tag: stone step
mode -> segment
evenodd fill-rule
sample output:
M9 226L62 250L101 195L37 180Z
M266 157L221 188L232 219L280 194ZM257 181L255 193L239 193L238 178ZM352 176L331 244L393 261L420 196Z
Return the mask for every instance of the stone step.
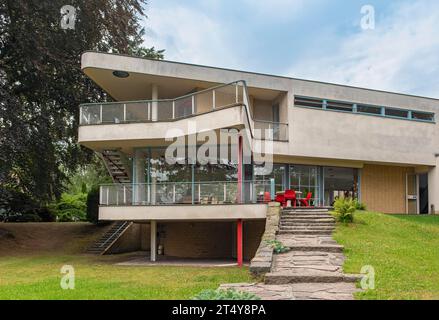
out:
M328 209L314 208L305 208L295 207L297 208L290 207L286 207L288 208L283 208L283 212L326 212L330 211Z
M289 222L290 223L296 223L294 222L301 223L335 223L335 220L333 219L281 219L281 223Z
M281 221L281 226L332 226L330 227L335 226L335 223L333 222L308 222L290 221Z
M324 226L326 227L318 226L282 226L281 225L280 230L293 231L334 231L335 227L330 227Z
M278 234L282 234L301 235L330 235L334 232L332 230L316 231L307 231L289 230L284 230L280 229L278 232Z
M324 213L329 214L329 211L327 210L307 210L305 209L301 210L295 209L297 210L292 209L288 210L289 209L283 209L282 212L282 214L310 214L317 213L315 214Z
M285 213L285 212L281 214L281 217L291 217L304 216L306 217L311 216L331 217L333 216L326 212L325 213L321 212L317 212L305 213L301 212L293 213Z
M361 276L357 275L350 275L339 272L319 270L318 269L314 270L309 268L296 268L296 271L294 268L288 272L275 272L267 273L264 280L265 284L272 285L277 285L297 283L336 283L340 282L347 283L354 283L361 279Z
M327 252L338 253L342 253L344 248L342 245L334 244L335 245L329 244L327 245L297 245L287 246L289 247L291 251L296 251L317 252Z
M282 216L281 214L281 218L308 218L312 217L319 218L335 218L331 215L327 214L295 214L287 215L283 214Z

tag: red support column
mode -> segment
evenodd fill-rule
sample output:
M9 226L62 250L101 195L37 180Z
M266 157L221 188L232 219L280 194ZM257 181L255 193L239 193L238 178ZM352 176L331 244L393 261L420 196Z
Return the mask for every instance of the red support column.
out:
M242 267L243 265L243 223L242 219L238 219L237 222L237 263L239 267Z

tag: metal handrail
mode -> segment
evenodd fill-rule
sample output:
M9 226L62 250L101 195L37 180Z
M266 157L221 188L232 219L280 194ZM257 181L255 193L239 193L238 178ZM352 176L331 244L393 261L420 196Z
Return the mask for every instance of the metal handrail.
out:
M242 93L242 97L243 101L238 101L239 92L236 92L236 103L234 103L222 106L213 106L212 110L205 112L205 113L234 106L244 106L247 120L250 131L251 138L255 138L254 129L254 123L270 123L276 125L282 125L288 127L288 123L275 122L264 120L257 120L253 119L252 114L249 108L249 98L247 86L245 80L239 80L226 84L224 84L209 88L175 98L171 99L146 100L126 101L109 102L99 103L91 103L81 104L80 121L82 120L82 107L92 106L96 106L111 105L122 105L139 103L152 104L152 103L169 102L175 103L177 101L196 96L208 92L214 92L222 88L234 85L237 86L241 85L243 90ZM175 117L173 114L173 118L167 119L166 122L178 121L183 118L188 118L203 114L203 113L199 113L180 117ZM102 113L100 116L100 120L102 123ZM158 122L149 120L146 122ZM137 122L145 122L141 120Z

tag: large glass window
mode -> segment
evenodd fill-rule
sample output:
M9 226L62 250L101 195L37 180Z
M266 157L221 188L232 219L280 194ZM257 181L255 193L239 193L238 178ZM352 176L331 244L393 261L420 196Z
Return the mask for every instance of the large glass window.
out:
M346 168L328 167L324 167L324 205L328 206L332 206L337 198L358 198L358 170L353 168Z
M320 181L319 172L319 168L316 166L294 165L290 165L289 172L290 170L290 188L296 192L298 198L303 198L307 197L308 193L311 193L311 205L315 206L319 205L319 185Z
M255 181L265 185L269 185L272 178L276 179L275 180L275 188L276 192L285 190L286 183L285 180L285 165L278 164L274 164L271 170L266 169L262 166L254 165L254 173Z

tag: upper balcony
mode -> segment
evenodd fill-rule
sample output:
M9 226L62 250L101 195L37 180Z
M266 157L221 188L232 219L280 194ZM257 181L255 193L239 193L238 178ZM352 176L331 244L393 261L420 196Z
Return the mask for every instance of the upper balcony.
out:
M268 101L268 106L264 106L264 101L249 96L244 80L193 92L173 99L165 99L130 101L84 104L80 106L80 129L79 140L83 143L90 139L100 139L113 140L142 138L150 140L165 138L169 129L180 129L185 135L188 125L188 121L196 121L198 131L215 130L226 128L245 128L250 130L251 138L262 140L288 141L288 124L270 120L277 113L275 117L279 118L279 106L273 108ZM106 137L102 136L102 131L91 130L83 127L103 125L111 126L106 131ZM123 124L130 124L133 132L130 137L130 129ZM259 115L259 118L255 118L255 114Z

